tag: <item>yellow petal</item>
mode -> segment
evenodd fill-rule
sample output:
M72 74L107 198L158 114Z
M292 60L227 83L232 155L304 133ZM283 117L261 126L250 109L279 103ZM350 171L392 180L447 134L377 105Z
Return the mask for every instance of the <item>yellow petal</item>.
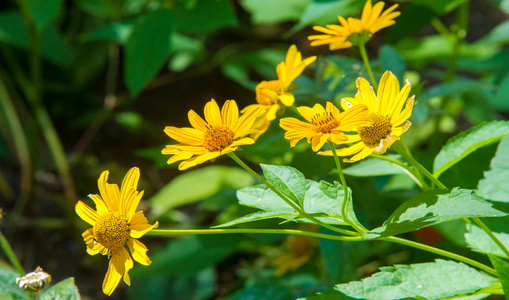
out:
M107 185L107 181L109 173L109 171L103 171L98 180L98 185L101 196L107 206L109 211L117 211L119 210L117 202L113 201L115 199L111 199L108 192Z
M96 194L95 195L89 194L88 197L93 200L96 205L96 210L98 214L99 216L108 212L108 209L105 202L104 201L100 196Z
M319 133L314 135L311 141L312 150L316 152L317 151L327 142L329 135L330 134L325 134Z
M354 162L363 159L373 153L373 149L368 147L364 147L361 152L358 153L349 159L345 159L342 161L347 162Z
M78 215L85 221L91 225L94 226L98 218L98 216L97 212L81 201L78 201L78 202L75 207L75 210Z
M286 106L288 107L292 106L295 101L295 97L290 93L284 92L278 97L281 102L282 103Z
M127 244L134 260L143 265L149 265L151 264L151 260L149 258L146 254L148 250L146 246L141 242L135 239L128 239Z
M219 125L223 125L222 119L221 118L221 114L218 106L214 99L210 99L212 100L206 104L205 107L204 111L205 115L205 120L211 125L217 126Z
M104 294L108 295L108 296L112 294L115 289L118 285L122 276L124 269L124 262L119 262L119 255L112 255L110 260L108 270L104 279L102 289Z
M207 125L208 125L195 111L191 110L188 113L188 118L192 126L196 129L203 132L206 132L208 129Z
M132 167L125 176L121 184L121 191L120 189L121 199L125 201L127 194L128 190L132 189L136 191L137 189L138 184L140 176L140 172L139 168L135 167Z
M165 126L164 132L171 138L182 144L187 145L199 146L203 144L203 132L197 129L193 128L185 128L187 127L179 128L171 126Z
M374 93L373 89L367 80L361 77L359 77L356 81L357 89L358 87L358 92L355 96L357 103L361 103L365 104L368 108L369 112L373 113L377 113L377 99Z
M238 120L239 112L238 106L234 100L227 100L223 106L222 109L222 118L225 126L231 129L231 128L235 128L236 124Z

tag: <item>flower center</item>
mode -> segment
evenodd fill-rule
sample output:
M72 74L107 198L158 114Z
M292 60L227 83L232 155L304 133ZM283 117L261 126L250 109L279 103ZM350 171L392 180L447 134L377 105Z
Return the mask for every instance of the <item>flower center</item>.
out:
M373 126L359 127L358 133L363 142L367 145L373 147L379 143L383 139L390 135L391 131L391 125L388 118L384 116L370 113L368 117L373 121Z
M93 228L94 236L97 242L101 244L111 251L124 246L130 234L130 226L126 217L119 213L115 211L104 214L99 217L96 223Z
M235 135L233 131L229 128L220 124L219 126L209 126L209 129L205 132L204 137L204 146L207 150L212 151L217 151L225 148L229 146L233 141Z
M269 81L263 81L256 86L256 99L259 105L272 105L277 103L277 95L280 95L282 91L281 82L277 80L273 80Z
M326 113L321 114L317 114L312 117L311 122L314 126L316 132L327 133L331 133L331 131L340 125L340 122L334 118L331 114L326 112Z

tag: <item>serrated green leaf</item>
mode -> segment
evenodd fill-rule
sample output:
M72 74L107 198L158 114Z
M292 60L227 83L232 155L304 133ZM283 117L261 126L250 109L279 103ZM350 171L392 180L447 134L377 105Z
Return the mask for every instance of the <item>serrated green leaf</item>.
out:
M410 199L397 208L391 216L385 221L383 226L374 229L369 232L366 238L375 238L381 236L391 236L403 233L417 230L421 228L438 224L444 222L463 218L476 217L502 217L508 214L493 207L491 203L476 195L470 190L455 188L451 192L437 190L424 192Z
M187 172L176 177L161 189L150 200L152 209L152 213L156 216L161 216L170 210L180 206L201 200L214 194L224 188L242 188L253 184L254 180L250 174L240 168L220 166L211 166Z
M0 292L9 295L12 299L21 300L27 300L31 299L29 293L19 288L16 284L16 278L20 276L19 274L10 269L4 267L0 265Z
M76 300L81 299L77 288L74 282L74 278L70 277L58 283L47 290L40 294L40 300Z
M507 255L501 249L489 236L483 229L474 224L467 224L467 232L465 235L465 239L469 247L473 250L478 252L485 253L493 254L504 257ZM483 221L506 248L509 248L509 229L507 225L509 221L509 217L504 217L498 218L483 219Z
M477 193L487 199L494 201L505 202L509 202L509 188L508 184L509 172L509 137L503 137L498 146L497 151L490 164L491 170L484 172L484 178L479 181Z
M348 167L343 170L344 174L352 176L361 177L382 176L387 175L402 174L406 173L404 169L398 165L388 161L374 158L369 158L361 161ZM387 157L400 161L402 156L388 153Z
M61 0L25 0L27 10L30 16L34 22L38 30L41 31L45 28L48 23L57 16L61 9L63 1Z
M281 214L280 212L274 211L263 211L261 212L257 212L243 216L232 221L215 226L211 227L214 228L218 228L227 227L244 223L263 220L275 218L292 218L296 217L296 213L290 214Z
M396 265L392 267L386 267L380 268L381 272L377 273L372 276L359 281L336 285L334 289L354 298L367 299L405 299L409 298L428 299L439 299L461 295L466 295L473 294L483 289L498 283L497 279L461 263L437 259L435 262L406 265Z
M435 158L434 165L434 176L439 177L443 172L468 155L481 147L486 146L495 142L501 138L509 134L509 121L495 121L484 124L471 128L465 132L459 134L448 141Z
M303 174L296 169L292 167L284 166L280 166L261 164L261 167L263 171L265 178L272 184L282 193L290 199L297 204L303 203L305 192L306 194L306 180Z
M505 295L509 295L509 263L508 261L493 255L489 255L490 260L495 268L496 271L501 282L503 290L505 294Z
M345 224L341 215L341 208L344 193L341 185L336 182L332 184L325 182L317 182L308 180L302 185L306 188L302 206L306 212L321 221L330 224L344 225ZM302 217L297 217L296 211L263 184L257 186L245 188L237 191L237 196L241 205L243 205L257 208L267 212L273 212L275 217L280 217L286 219L295 219L299 221L307 223L312 222L307 219ZM351 220L356 220L352 207L349 207L349 216Z
M312 2L312 0L281 0L277 1L269 0L244 0L240 1L245 10L251 13L252 22L256 24L272 24L280 22L298 20L308 4Z
M139 93L142 89L157 73L167 59L171 49L171 35L173 28L172 15L169 10L161 9L144 14L137 19L125 47L125 79L131 93L135 94Z

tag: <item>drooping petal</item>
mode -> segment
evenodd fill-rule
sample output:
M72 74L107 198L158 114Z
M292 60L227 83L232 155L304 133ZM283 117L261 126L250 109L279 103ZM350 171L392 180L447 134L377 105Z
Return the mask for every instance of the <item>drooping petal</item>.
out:
M346 158L342 160L345 162L355 162L365 158L366 157L373 153L373 148L365 147L358 153L349 159Z
M311 141L311 144L312 150L316 152L317 151L327 142L329 135L330 134L325 134L319 133L314 135Z
M124 262L119 260L120 258L118 254L112 256L110 260L108 270L104 279L102 289L104 294L108 295L108 296L112 294L116 287L117 287L124 272Z
M85 221L91 225L94 226L99 216L98 216L97 212L81 201L78 201L78 202L75 207L75 210L78 215Z
M148 250L146 246L141 242L135 239L134 239L129 238L127 242L129 249L134 260L143 265L149 265L151 264L151 260L149 258L146 253Z

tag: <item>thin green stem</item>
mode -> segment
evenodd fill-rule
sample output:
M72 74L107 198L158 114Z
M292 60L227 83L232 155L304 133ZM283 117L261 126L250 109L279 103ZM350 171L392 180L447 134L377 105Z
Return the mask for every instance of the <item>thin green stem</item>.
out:
M314 232L290 229L185 229L181 230L161 229L155 229L150 231L145 235L160 236L171 236L190 235L195 234L200 235L223 234L236 234L243 233L266 234L275 234L298 235L314 237L328 239L332 240L349 241L359 241L363 240L362 237L340 236L325 234Z
M406 164L398 160L390 158L385 155L376 154L372 154L369 156L378 159L387 161L397 165L402 168L405 173L422 189L424 190L428 190L429 188L428 184L423 180L419 173L412 168Z
M303 217L306 218L314 223L331 230L340 233L350 235L359 235L359 233L339 228L326 224L307 214L302 208L298 206L291 200L283 194L274 186L269 182L262 177L248 166L239 158L232 152L227 154L231 158L243 168L273 191L277 195L295 210Z
M430 252L456 260L470 265L478 268L494 276L498 276L497 272L493 269L483 264L471 259L448 251L440 249L427 245L412 241L396 237L385 237L383 238L378 238L377 240L387 241L396 243L408 246Z
M364 44L362 42L359 46L360 53L369 76L372 84L376 92L376 90L378 90L377 82L376 82L371 68L369 62L366 49Z
M508 258L509 256L509 251L506 247L494 234L485 224L482 220L477 217L473 217L472 220L487 233L490 237L501 249L505 254Z
M344 191L344 196L341 208L341 213L343 217L345 222L361 233L365 233L369 231L360 224L356 224L357 222L350 220L348 216L348 208L351 202L351 200L346 182L337 153L336 152L335 146L331 141L327 141L330 148L331 148L336 166Z
M452 51L451 55L447 63L445 72L444 81L450 81L454 79L457 67L457 64L460 54L461 47L464 43L467 31L469 14L469 2L467 1L458 7L456 11L456 25L458 28L454 31L452 42L451 40Z
M393 144L394 150L401 155L413 166L424 175L429 179L441 189L447 189L447 187L436 178L425 168L418 162L412 156L409 151L407 153L404 148L397 144Z
M24 277L25 273L25 272L22 266L14 253L13 249L12 248L7 240L1 231L0 232L0 245L14 268L16 269L17 273Z

